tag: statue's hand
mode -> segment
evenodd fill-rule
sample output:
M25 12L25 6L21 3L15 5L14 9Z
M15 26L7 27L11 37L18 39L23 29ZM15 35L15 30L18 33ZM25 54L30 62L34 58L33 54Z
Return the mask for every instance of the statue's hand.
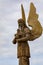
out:
M15 39L18 39L19 38L18 34L15 34Z
M12 44L16 44L16 38L14 38L12 42L14 43Z

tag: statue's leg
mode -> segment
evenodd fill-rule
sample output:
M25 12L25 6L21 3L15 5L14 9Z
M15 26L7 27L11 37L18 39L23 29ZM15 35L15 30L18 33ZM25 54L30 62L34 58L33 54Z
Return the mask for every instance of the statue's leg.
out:
M20 57L19 60L19 65L30 65L29 60L29 58L27 57Z

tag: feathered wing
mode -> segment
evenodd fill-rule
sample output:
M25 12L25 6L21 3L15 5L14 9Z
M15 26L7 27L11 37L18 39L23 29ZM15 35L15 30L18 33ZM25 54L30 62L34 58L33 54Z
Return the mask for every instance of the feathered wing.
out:
M21 3L21 8L22 18L24 21L25 23L26 21L26 19L24 9L22 4Z
M33 35L29 36L32 38L29 39L33 40L41 36L42 32L42 27L39 21L38 20L38 14L36 13L36 9L34 5L33 4L32 2L30 5L30 10L27 22L28 22L28 25L32 27L31 34Z

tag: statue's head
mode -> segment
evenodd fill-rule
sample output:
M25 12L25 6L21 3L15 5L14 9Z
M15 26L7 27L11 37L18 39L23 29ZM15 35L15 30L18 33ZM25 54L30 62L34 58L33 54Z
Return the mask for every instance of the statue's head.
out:
M21 27L25 27L26 25L23 19L18 19L18 26Z

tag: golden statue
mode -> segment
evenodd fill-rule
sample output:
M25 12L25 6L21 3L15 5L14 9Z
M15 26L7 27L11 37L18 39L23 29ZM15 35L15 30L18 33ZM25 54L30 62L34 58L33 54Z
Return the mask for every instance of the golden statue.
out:
M16 35L15 33L15 38L13 40L13 44L14 44L18 43L17 52L17 56L19 60L19 65L30 65L29 61L30 55L30 49L27 41L30 40L28 41L32 41L36 39L41 36L42 32L42 27L38 20L38 14L36 14L36 9L34 5L33 4L32 2L30 5L30 10L29 15L27 20L28 26L27 27L26 23L26 20L24 10L23 5L21 5L22 15L22 19L21 17L18 21L18 27ZM29 28L28 25L29 26L33 28L31 29Z

